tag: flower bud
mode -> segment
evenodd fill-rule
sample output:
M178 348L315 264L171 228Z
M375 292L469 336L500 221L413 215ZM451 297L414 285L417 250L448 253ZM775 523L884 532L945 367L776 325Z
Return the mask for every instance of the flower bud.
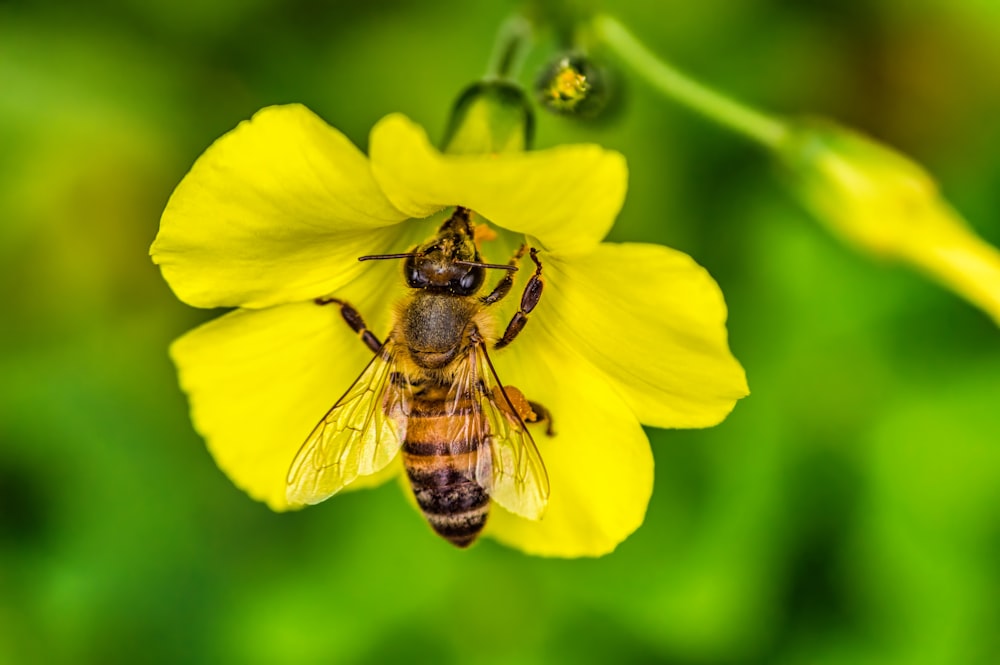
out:
M815 121L801 121L791 125L788 137L779 150L794 192L812 213L846 241L876 255L912 264L985 311L1000 325L1000 252L975 234L962 217L941 197L933 180L920 166L905 156L860 134L830 123Z
M454 105L442 145L444 152L455 154L473 154L496 153L525 150L529 148L533 137L534 117L527 97L521 88L511 82L500 80L476 82L464 90Z
M605 69L597 64L592 58L577 53L575 54L562 54L549 63L536 80L536 96L539 103L551 112L561 115L572 115L587 119L596 117L604 110L610 97L609 77Z

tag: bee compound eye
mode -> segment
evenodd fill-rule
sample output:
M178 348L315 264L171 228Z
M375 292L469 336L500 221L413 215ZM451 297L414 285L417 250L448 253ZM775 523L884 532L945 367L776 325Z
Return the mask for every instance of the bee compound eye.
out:
M452 283L454 291L463 295L469 295L475 292L481 285L484 279L485 273L484 269L480 267L473 267L463 275Z
M408 286L412 288L419 288L425 284L426 280L419 270L413 257L410 257L406 262L404 268L404 273Z

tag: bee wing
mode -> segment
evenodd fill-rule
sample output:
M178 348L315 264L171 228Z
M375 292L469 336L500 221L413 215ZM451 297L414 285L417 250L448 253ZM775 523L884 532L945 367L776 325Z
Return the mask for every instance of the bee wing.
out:
M483 416L475 419L476 434L483 443L476 458L474 474L477 483L489 492L492 498L508 511L529 519L539 519L546 506L549 494L549 481L541 456L530 434L504 389L488 356L484 342L473 345L466 376L455 383L465 385L466 394L475 395Z
M388 465L398 452L405 434L406 418L411 397L410 385L397 374L396 352L388 341L355 382L319 422L302 445L288 470L286 496L290 504L315 504L327 499L360 476L374 474Z

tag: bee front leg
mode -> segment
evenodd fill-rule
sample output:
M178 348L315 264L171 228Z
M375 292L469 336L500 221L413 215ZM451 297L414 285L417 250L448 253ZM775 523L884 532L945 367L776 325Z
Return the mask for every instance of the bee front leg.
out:
M372 332L367 327L359 312L352 306L346 302L336 298L328 297L314 299L314 301L317 305L326 306L324 305L335 304L339 306L341 314L345 321L351 328L354 332L358 334L363 343L374 353L378 353L382 346L382 344Z
M515 270L508 270L505 275L500 281L491 293L481 299L485 305L490 305L504 298L509 292L512 287L514 279L514 273L518 262L523 256L527 248L527 244L522 244L507 264L515 268Z
M524 327L528 320L528 315L538 303L542 294L543 282L541 278L542 270L542 264L538 258L536 248L531 248L529 253L531 260L536 264L536 269L526 285L523 291L519 310L510 321L501 339L497 341L494 348L499 349L504 347L511 343Z

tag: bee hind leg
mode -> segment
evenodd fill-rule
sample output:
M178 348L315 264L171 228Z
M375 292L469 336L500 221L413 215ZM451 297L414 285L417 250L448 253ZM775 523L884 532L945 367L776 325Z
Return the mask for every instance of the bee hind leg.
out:
M555 436L551 413L547 408L536 402L527 400L523 393L517 387L509 385L503 387L502 392L498 385L494 387L494 399L501 404L509 404L514 410L518 418L526 424L546 423L546 436Z
M547 436L555 436L554 426L551 411L539 403L530 400L528 403L533 411L534 419L525 419L526 422L531 424L545 422L546 426L545 432Z
M355 308L345 301L331 297L324 297L313 300L317 305L326 306L324 305L335 304L339 306L340 312L343 318L353 331L358 334L362 342L374 353L378 353L382 347L382 343L378 339L367 327L361 315Z

